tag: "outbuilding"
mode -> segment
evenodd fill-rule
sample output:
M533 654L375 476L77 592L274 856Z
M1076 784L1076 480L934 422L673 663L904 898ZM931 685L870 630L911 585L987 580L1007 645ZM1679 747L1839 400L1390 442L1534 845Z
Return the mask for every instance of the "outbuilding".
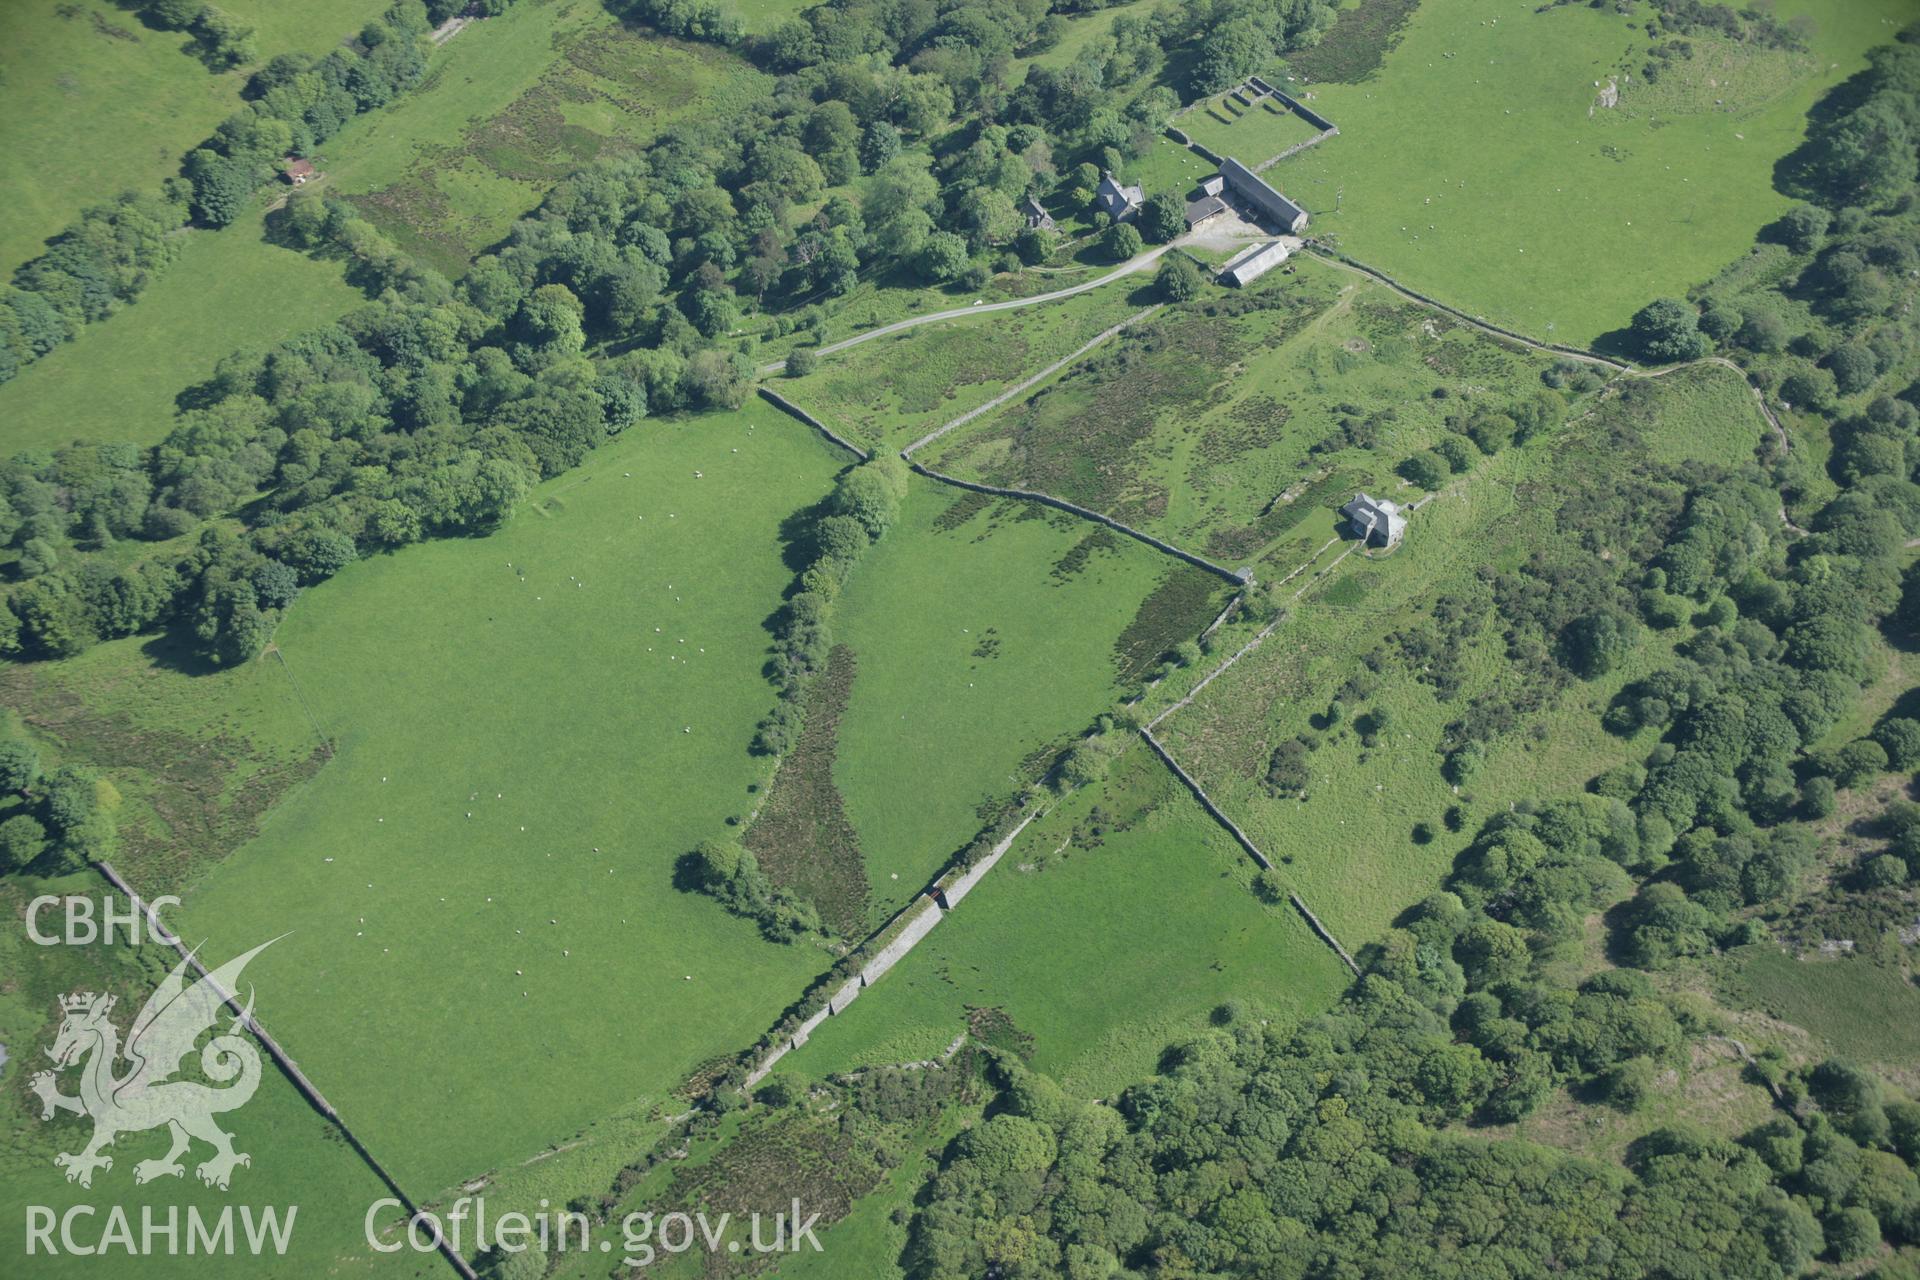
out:
M286 162L285 175L287 182L296 187L304 184L316 175L316 169L310 160L303 158L295 158L289 157Z
M1043 230L1052 230L1055 226L1055 221L1037 199L1030 195L1025 200L1022 211L1028 229Z
M1286 260L1291 252L1285 242L1277 240L1248 247L1227 262L1218 276L1219 282L1243 288Z

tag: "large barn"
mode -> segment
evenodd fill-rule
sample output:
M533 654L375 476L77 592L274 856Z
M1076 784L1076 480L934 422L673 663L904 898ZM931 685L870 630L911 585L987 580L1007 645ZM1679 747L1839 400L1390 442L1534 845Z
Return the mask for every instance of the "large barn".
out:
M1264 216L1279 224L1282 230L1296 234L1304 230L1309 220L1307 211L1271 186L1257 174L1236 159L1229 157L1222 160L1220 173L1233 194Z
M1284 242L1277 240L1250 246L1236 255L1226 263L1219 274L1219 282L1239 287L1246 286L1286 260L1290 251Z

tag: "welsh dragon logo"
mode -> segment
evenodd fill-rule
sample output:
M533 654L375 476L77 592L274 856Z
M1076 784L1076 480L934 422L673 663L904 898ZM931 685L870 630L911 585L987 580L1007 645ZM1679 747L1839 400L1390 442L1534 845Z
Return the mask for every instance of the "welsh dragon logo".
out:
M215 1027L222 1006L245 966L272 941L240 955L189 986L189 959L183 959L153 993L132 1024L124 1046L110 1016L116 997L88 992L62 996L63 1019L53 1047L46 1052L60 1072L80 1062L79 1096L61 1094L55 1071L39 1071L28 1084L43 1102L43 1121L62 1110L93 1119L95 1132L82 1151L54 1156L69 1181L89 1188L96 1169L112 1170L113 1160L102 1152L121 1134L168 1127L172 1146L163 1158L142 1160L133 1167L136 1184L185 1173L180 1161L196 1139L214 1146L214 1155L195 1170L202 1182L226 1191L235 1166L251 1164L249 1155L234 1151L233 1136L219 1128L215 1116L242 1107L255 1093L262 1073L259 1052L239 1031L250 1019L252 1004L198 1051L202 1073L221 1087L176 1078L202 1035ZM129 1069L117 1074L123 1058Z

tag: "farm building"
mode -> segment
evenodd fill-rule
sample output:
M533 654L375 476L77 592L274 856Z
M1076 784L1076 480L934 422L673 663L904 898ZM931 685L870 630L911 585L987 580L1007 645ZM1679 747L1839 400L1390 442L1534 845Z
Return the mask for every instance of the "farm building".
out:
M1028 229L1052 230L1055 226L1054 219L1036 199L1030 195L1026 199L1021 210Z
M1200 191L1203 196L1219 196L1223 194L1226 185L1224 177L1217 173L1203 179L1200 185Z
M1278 240L1251 246L1236 255L1225 264L1218 276L1219 282L1239 287L1246 286L1286 260L1290 252L1286 244Z
M1096 192L1096 204L1101 211L1106 213L1115 221L1123 221L1137 211L1144 199L1143 189L1139 186L1122 186L1111 172L1105 172L1102 177Z
M1225 211L1228 207L1226 203L1218 194L1203 194L1197 198L1188 201L1185 208L1185 221L1189 229Z
M1357 536L1367 543L1391 547L1396 544L1404 534L1406 520L1398 505L1389 500L1375 499L1361 491L1341 509Z
M317 174L313 163L307 159L290 157L286 159L285 177L290 184L297 187L304 184Z
M1250 205L1259 213L1277 222L1282 230L1297 234L1305 228L1309 219L1307 211L1276 190L1241 162L1229 157L1222 161L1220 175L1233 194Z

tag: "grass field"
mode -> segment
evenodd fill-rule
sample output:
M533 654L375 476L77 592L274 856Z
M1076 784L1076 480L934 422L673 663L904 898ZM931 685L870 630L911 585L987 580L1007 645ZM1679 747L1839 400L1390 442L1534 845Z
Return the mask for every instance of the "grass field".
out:
M124 6L104 0L19 0L0 7L0 87L8 106L0 115L0 188L8 192L8 216L0 226L0 274L39 253L42 240L56 233L87 205L129 190L152 191L177 172L182 156L242 105L239 94L248 71L213 74L186 48L188 35L149 28ZM254 28L263 60L288 50L321 54L383 10L384 0L325 0L296 4L263 0L232 0L221 8Z
M1257 166L1289 147L1313 138L1320 130L1273 99L1263 99L1248 107L1234 101L1230 94L1205 100L1173 122L1192 139L1219 155L1235 157L1250 166Z
M825 961L817 950L773 946L708 899L673 888L675 859L749 805L748 786L765 775L745 747L771 696L760 676L770 614L788 577L775 534L784 515L819 498L838 463L809 432L759 407L738 415L646 424L540 492L509 528L484 540L432 543L350 569L300 602L276 638L305 699L340 749L318 778L280 803L259 837L187 891L187 927L224 945L295 931L248 972L277 996L269 1024L414 1192L425 1197L638 1101L656 1101L702 1060L752 1041Z
M1369 748L1352 732L1320 733L1304 800L1266 788L1266 760L1278 744L1310 729L1344 684L1363 670L1362 657L1384 638L1419 627L1437 598L1456 591L1469 596L1478 570L1514 568L1551 539L1551 512L1569 480L1601 464L1599 423L1562 431L1487 459L1413 516L1401 547L1381 559L1349 556L1330 580L1308 594L1267 641L1161 726L1160 737L1265 852L1350 948L1372 939L1403 909L1436 888L1484 819L1515 801L1569 792L1605 768L1644 753L1652 738L1623 741L1601 730L1597 713L1620 687L1666 661L1690 629L1648 633L1628 661L1605 677L1551 693L1512 730L1486 742L1487 763L1466 788L1448 785L1436 749L1445 725L1462 715L1477 693L1505 688L1516 678L1497 622L1463 644L1460 691L1447 702L1414 670L1391 658L1363 703L1389 713L1393 731ZM1693 446L1687 455L1727 466L1746 460L1763 429L1756 412L1743 439L1709 424L1718 406L1695 387L1663 378L1631 410L1643 424ZM1460 832L1446 831L1441 815L1455 803L1465 811ZM1304 541L1317 546L1333 530L1329 511L1324 531L1310 524ZM1228 653L1240 640L1226 635L1215 651ZM1601 413L1627 412L1617 397ZM1425 841L1414 834L1417 822L1431 828Z
M1130 277L1072 298L1028 309L941 322L880 339L823 358L814 374L776 383L774 388L867 448L898 449L989 400L1075 350L1100 333L1151 304L1150 289L1139 279Z
M187 231L180 255L169 271L158 276L136 303L86 330L0 386L0 419L5 419L8 448L55 448L78 439L156 444L172 429L177 393L208 376L219 359L240 347L276 341L336 319L364 299L362 294L345 282L339 263L314 259L266 242L261 212L253 210L222 231ZM182 349L182 334L192 335L192 346Z
M318 771L325 759L320 737L295 696L284 668L272 660L204 675L178 640L160 637L103 643L66 662L10 666L0 673L0 699L22 719L52 760L82 762L109 774L124 799L115 865L146 893L175 893L257 833L264 816L289 788Z
M547 4L523 4L465 30L436 54L428 82L389 107L357 118L322 151L325 189L348 196L395 241L446 273L457 276L477 253L494 243L559 180L597 157L648 142L675 120L715 107L764 78L727 50L637 32L620 25L597 0L557 0Z
M1249 888L1254 865L1142 744L1124 754L1106 785L1081 792L1026 830L997 867L919 947L843 1014L828 1020L802 1049L782 1060L780 1071L817 1078L840 1070L934 1057L967 1025L969 1008L1000 1009L1031 1042L1033 1065L1084 1096L1103 1096L1149 1074L1166 1044L1202 1026L1210 1010L1231 998L1284 1025L1329 1007L1349 980L1346 969L1287 905L1261 905Z
M1801 960L1769 944L1757 944L1729 953L1735 963L1731 980L1736 1002L1756 1006L1770 1015L1803 1027L1848 1058L1907 1071L1920 1059L1920 991L1909 976L1861 955Z
M497 240L561 177L607 149L637 144L756 74L725 51L635 34L619 26L595 0L562 0L558 3L518 5L500 17L474 24L433 53L427 82L386 108L357 117L321 151L322 189L351 197L390 237L431 264L457 276L473 254ZM235 348L270 344L339 317L361 300L335 262L316 260L266 242L261 212L252 211L219 232L190 231L179 259L132 306L82 334L0 387L0 411L13 447L54 447L77 438L155 443L171 428L174 397ZM225 108L182 145L192 145L229 110ZM181 334L192 334L192 356L181 360ZM172 54L202 77L199 64Z
M916 478L899 524L862 562L841 603L837 638L857 655L859 669L844 716L834 776L864 851L876 920L903 904L982 826L982 812L1004 804L1040 771L1041 752L1064 745L1116 701L1124 684L1168 648L1204 628L1227 587L1149 548L1082 520L1027 503L991 501ZM1121 645L1134 648L1123 664Z
M1613 10L1569 5L1540 11L1526 0L1463 0L1420 6L1377 75L1354 84L1316 84L1313 106L1341 126L1341 135L1279 165L1264 176L1312 210L1316 233L1336 237L1346 251L1440 298L1540 338L1584 344L1624 325L1636 309L1655 296L1680 294L1750 248L1756 231L1789 204L1772 186L1774 162L1800 144L1808 108L1819 94L1860 68L1867 48L1888 41L1911 10L1899 0L1792 0L1777 7L1780 18L1812 17L1811 56L1789 62L1746 48L1715 49L1664 75L1641 102L1647 38ZM1594 106L1599 85L1626 74L1616 109Z
M1274 555L1278 539L1285 570L1297 562L1293 530L1328 485L1398 487L1388 469L1431 439L1466 398L1531 393L1544 361L1523 356L1427 309L1405 304L1380 287L1309 259L1293 275L1271 273L1247 295L1213 292L1121 335L1041 393L963 426L928 450L931 464L967 478L1036 488L1116 516L1180 545L1238 565Z
M51 1045L60 1021L58 997L76 991L110 991L120 998L113 1019L123 1032L178 957L165 948L113 945L33 947L18 924L29 898L38 894L101 896L106 883L89 872L50 880L19 876L0 884L0 908L15 926L0 932L0 971L8 975L0 996L0 1040L12 1060L0 1069L0 1242L13 1259L24 1255L27 1205L43 1206L61 1214L74 1205L99 1205L95 1217L76 1219L76 1239L91 1244L105 1227L106 1205L121 1205L138 1233L141 1209L195 1208L212 1217L231 1204L296 1212L285 1259L224 1256L130 1258L118 1252L106 1267L126 1277L253 1277L265 1274L397 1277L432 1274L439 1261L378 1254L366 1244L361 1222L374 1201L388 1194L368 1167L268 1061L252 1101L220 1119L252 1164L235 1170L229 1192L202 1186L191 1166L208 1158L212 1149L196 1142L183 1176L135 1185L134 1164L165 1155L165 1132L124 1133L112 1147L113 1168L95 1173L91 1189L68 1183L52 1161L56 1151L79 1152L92 1128L88 1121L67 1114L43 1123L39 1101L25 1087L30 1074L49 1065L40 1050ZM48 1256L44 1250L23 1265L32 1276L99 1276L104 1268L100 1257ZM61 1076L62 1092L78 1093L76 1071ZM274 991L261 988L262 1012L277 1004Z

